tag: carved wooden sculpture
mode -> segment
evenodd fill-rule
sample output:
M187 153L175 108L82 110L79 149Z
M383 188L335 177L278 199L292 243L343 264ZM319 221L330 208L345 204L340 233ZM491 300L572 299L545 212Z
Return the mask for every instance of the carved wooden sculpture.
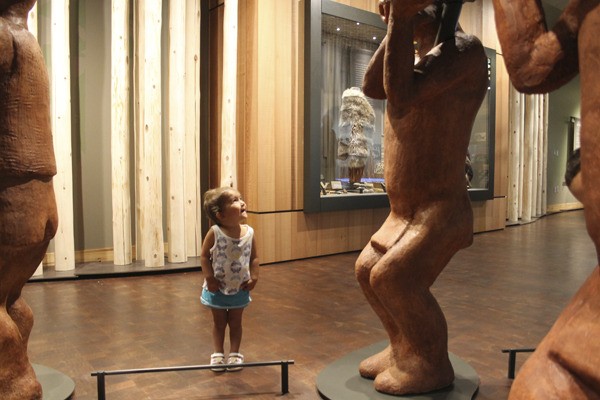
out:
M471 244L473 224L471 206L465 183L465 159L473 123L488 86L486 55L480 40L456 29L456 16L448 39L434 47L441 19L442 2L429 0L394 0L380 3L382 14L388 22L388 34L369 65L363 85L363 92L372 98L387 98L385 141L385 178L391 211L383 225L373 236L356 262L356 275L365 296L385 327L390 339L390 347L360 363L360 374L373 379L376 390L391 394L421 393L445 387L453 382L454 372L447 353L447 325L442 311L430 291L430 287L455 253ZM415 65L415 46L417 42L418 61Z
M27 345L33 322L32 312L21 296L21 290L42 260L50 240L54 236L57 226L57 218L52 179L56 172L51 136L48 75L38 43L27 29L27 14L36 1L0 0L0 303L0 398L4 400L26 400L42 398L41 389L27 356Z
M493 0L497 29L506 65L512 82L519 91L527 93L544 93L558 88L579 73L581 81L581 157L580 172L569 184L570 189L584 205L587 229L595 245L600 260L600 80L598 76L600 65L600 0L573 0L568 3L554 27L548 29L540 0ZM509 399L600 399L600 271L597 266L583 285L563 311L547 335L524 365L513 384Z

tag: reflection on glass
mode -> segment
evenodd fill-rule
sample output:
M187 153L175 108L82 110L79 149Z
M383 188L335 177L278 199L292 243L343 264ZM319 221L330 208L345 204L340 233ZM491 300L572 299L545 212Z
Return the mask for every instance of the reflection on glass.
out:
M385 35L385 30L325 14L322 23L322 59L323 85L321 95L321 108L322 150L321 167L322 195L336 193L382 193L383 173L383 132L385 101L371 99L364 95L360 89L366 68L372 56Z
M487 189L489 186L489 155L488 132L489 96L489 90L484 99L474 122L468 149L468 156L471 162L472 174L470 181L469 187L475 189Z

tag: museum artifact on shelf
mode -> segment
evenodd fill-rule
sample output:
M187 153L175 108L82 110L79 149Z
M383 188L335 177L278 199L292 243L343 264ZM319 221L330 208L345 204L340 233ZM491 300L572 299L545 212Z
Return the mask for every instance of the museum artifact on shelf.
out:
M347 169L350 184L360 183L367 160L371 153L372 136L374 131L375 113L373 108L360 88L353 87L343 91L339 122L338 147L337 157L344 162Z

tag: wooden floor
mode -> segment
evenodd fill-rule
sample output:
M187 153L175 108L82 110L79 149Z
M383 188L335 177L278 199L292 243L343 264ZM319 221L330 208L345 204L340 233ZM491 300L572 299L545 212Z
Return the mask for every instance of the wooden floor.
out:
M582 211L574 211L545 217L535 223L477 235L473 245L456 256L444 271L432 289L445 313L449 328L449 349L471 365L480 374L481 384L477 399L505 400L512 382L506 378L507 357L500 349L508 347L536 347L568 300L596 265L593 246L585 231ZM174 274L48 282L29 282L22 293L34 311L35 323L29 344L30 361L62 371L76 382L75 399L96 399L96 381L91 372L104 370L206 364L212 351L210 311L200 305L201 272ZM379 321L365 301L354 278L353 265L358 253L352 253L263 266L260 281L253 295L254 301L245 313L242 349L248 362L293 359L296 365L290 366L290 392L284 399L319 399L314 382L321 369L349 352L385 339L386 335ZM210 371L199 371L106 377L107 399L274 399L280 397L280 367L249 368L237 373L214 374ZM527 356L519 357L517 368Z

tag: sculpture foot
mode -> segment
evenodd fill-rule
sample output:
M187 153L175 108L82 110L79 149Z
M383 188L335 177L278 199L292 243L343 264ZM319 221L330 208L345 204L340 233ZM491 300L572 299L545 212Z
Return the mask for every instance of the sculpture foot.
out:
M392 364L391 359L391 347L388 345L385 349L378 353L372 356L367 358L360 363L359 368L359 372L362 377L369 379L374 379L381 373L390 368Z
M404 371L395 366L388 369L376 376L374 383L374 387L377 391L388 394L395 395L416 394L429 392L443 388L453 383L454 379L454 372L450 363L447 365L434 368L426 368L416 371Z
M4 400L42 400L43 397L42 392L42 388L36 377L32 367L29 364L26 368L26 372L17 377L8 377L0 382L0 398Z

